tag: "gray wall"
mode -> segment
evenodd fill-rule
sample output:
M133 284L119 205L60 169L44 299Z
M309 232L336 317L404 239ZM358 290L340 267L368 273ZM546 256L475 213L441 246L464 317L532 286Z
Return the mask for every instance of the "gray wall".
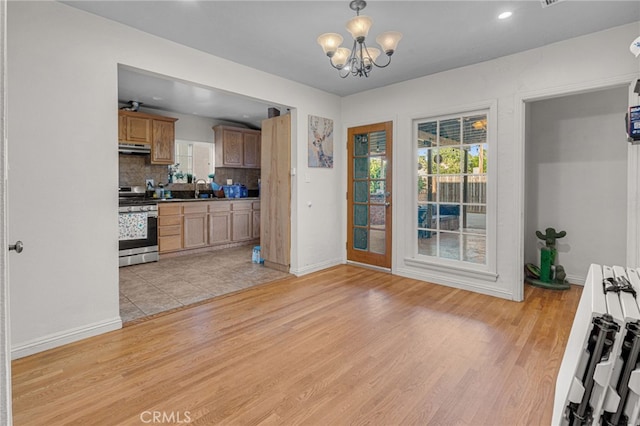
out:
M590 263L624 266L626 261L626 233L627 144L624 126L624 117L628 100L627 87L606 90L534 102L528 105L527 116L525 218L525 262L539 263L539 248L544 245L535 235L535 231L550 227L567 231L567 236L558 241L558 264L563 264L571 282L583 284Z

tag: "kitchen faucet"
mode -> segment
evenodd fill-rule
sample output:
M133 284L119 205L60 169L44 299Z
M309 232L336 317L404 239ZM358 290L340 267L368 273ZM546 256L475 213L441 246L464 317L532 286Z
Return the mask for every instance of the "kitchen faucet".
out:
M207 184L207 181L203 179L197 179L195 182L195 198L198 198L199 196L198 184L201 182Z

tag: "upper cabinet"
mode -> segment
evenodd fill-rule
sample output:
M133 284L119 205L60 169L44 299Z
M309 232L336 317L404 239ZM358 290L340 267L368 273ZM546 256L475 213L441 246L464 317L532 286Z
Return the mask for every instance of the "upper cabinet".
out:
M126 143L147 144L151 145L151 164L164 164L169 165L174 164L175 146L175 124L176 118L160 116L131 111L119 110L119 142Z
M215 163L217 167L252 168L260 168L260 150L261 132L256 130L220 125L212 127L215 133L215 153L216 159Z

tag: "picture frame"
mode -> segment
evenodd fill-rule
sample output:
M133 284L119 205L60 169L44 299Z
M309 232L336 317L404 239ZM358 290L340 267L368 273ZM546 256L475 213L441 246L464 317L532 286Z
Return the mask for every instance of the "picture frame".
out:
M333 138L333 120L317 116L309 115L308 126L308 167L323 168L333 168L333 157L334 153Z

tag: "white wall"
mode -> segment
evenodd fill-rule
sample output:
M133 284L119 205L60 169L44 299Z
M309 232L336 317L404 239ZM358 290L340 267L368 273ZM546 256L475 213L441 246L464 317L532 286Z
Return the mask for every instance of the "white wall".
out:
M637 59L630 54L628 48L631 41L637 37L638 24L634 23L486 62L373 90L343 98L342 105L343 138L346 138L347 127L393 119L395 128L394 151L394 236L393 271L397 274L513 299L521 299L523 258L523 190L524 186L522 121L520 101L547 92L571 92L589 85L606 86L609 81L622 79L629 82L640 75ZM489 201L497 206L496 229L496 278L462 270L452 273L427 263L416 262L414 258L415 234L415 172L416 164L414 144L412 140L412 119L438 115L444 112L463 111L475 105L496 102L494 131L497 137L497 152L490 153L491 165L497 173L497 190ZM392 67L378 72L392 72Z
M296 146L306 147L307 115L312 114L333 119L340 133L340 102L338 97L149 35L56 2L10 2L8 9L8 99L9 175L9 240L21 239L25 244L25 252L11 259L10 272L12 347L14 357L19 357L91 335L120 327L118 308L117 217L118 156L117 151L117 71L120 64L275 103L293 106L292 161L297 171L306 168L306 152ZM307 272L340 262L344 244L329 231L342 218L338 188L340 175L334 170L323 174L312 173L311 182L299 188L293 178L292 211L292 272ZM342 167L342 159L338 156L335 166ZM306 200L313 200L313 208L306 207Z
M535 235L536 230L544 231L548 226L567 231L567 236L557 241L558 256L556 262L564 266L570 282L583 284L590 264L626 265L626 245L627 143L623 118L627 110L628 87L610 89L529 103L530 119L527 123L526 154L525 246L525 262L539 263L539 248L545 245Z

